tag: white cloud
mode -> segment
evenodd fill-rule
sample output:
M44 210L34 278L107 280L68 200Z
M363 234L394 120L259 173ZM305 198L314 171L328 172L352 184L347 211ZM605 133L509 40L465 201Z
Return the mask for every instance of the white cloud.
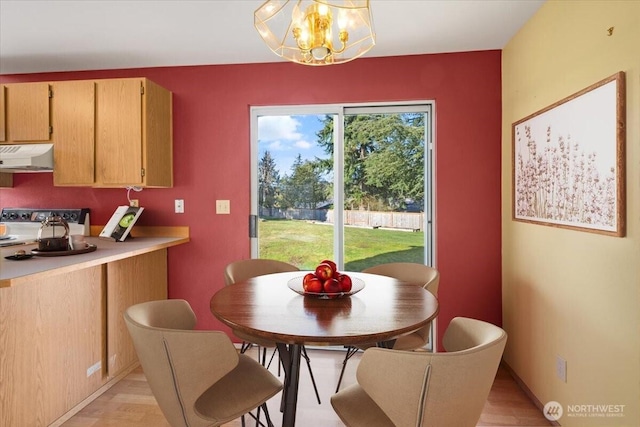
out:
M313 145L313 144L307 141L303 140L300 140L294 143L294 145L295 147L303 149L310 149Z
M274 151L278 151L285 150L285 147L283 147L282 142L278 140L276 141L274 141L269 144L268 145L268 149Z
M294 141L303 137L303 134L298 131L298 128L303 125L297 120L290 116L263 116L258 118L258 133L260 142L268 142L282 140Z

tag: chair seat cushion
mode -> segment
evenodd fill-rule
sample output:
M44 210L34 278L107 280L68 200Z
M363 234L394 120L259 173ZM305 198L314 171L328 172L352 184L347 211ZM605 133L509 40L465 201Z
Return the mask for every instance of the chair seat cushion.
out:
M417 333L412 333L407 335L399 337L395 342L393 348L395 350L400 350L409 351L419 349L424 347L426 343L422 337ZM364 344L358 345L358 349L365 350L368 348L376 347L378 345L375 343L368 343Z
M353 427L395 427L393 423L374 401L368 395L357 383L342 390L331 397L331 403L335 411L346 426Z
M262 366L248 356L240 354L237 367L202 394L195 403L195 411L204 418L214 420L219 423L233 420L253 409L263 401L265 395L272 397L282 389L282 384Z
M424 347L426 343L423 337L417 333L413 333L405 336L399 337L396 341L393 348L395 350L415 350Z

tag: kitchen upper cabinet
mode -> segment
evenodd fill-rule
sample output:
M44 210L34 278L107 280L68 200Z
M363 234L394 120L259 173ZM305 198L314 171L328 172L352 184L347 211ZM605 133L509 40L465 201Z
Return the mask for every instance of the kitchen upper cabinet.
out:
M0 144L6 141L6 132L5 97L5 86L0 84ZM0 173L0 187L13 187L13 175L9 173Z
M0 143L5 142L6 140L6 112L5 105L6 105L5 86L0 84Z
M45 82L37 83L18 83L5 85L5 100L6 118L5 131L6 135L5 142L21 143L26 142L39 142L50 141L52 133L50 107L50 84Z
M106 187L140 186L147 187L169 187L173 186L172 127L172 93L147 79L141 78L130 79L112 79L96 81L95 180L95 186Z
M52 138L54 145L54 165L53 180L55 186L90 186L94 184L95 175L94 171L95 147L95 81L65 81L52 83L53 96L52 101L53 134Z

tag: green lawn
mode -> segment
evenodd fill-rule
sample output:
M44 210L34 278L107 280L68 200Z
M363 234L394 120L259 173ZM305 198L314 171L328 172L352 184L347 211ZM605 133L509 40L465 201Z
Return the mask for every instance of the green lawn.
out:
M324 259L333 259L333 225L294 220L260 220L259 225L260 258L266 258L284 261L295 265L304 270L314 269L318 262ZM391 262L424 262L424 233L352 227L345 227L345 270L352 271L358 271L374 265Z

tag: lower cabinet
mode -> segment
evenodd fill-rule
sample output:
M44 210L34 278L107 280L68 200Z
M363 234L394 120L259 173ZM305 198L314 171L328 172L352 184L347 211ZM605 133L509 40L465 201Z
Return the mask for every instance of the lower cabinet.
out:
M68 273L35 280L15 287L0 289L0 419L0 426L46 426L79 403L103 384L104 334L104 305L101 267L97 266Z
M109 379L116 376L136 362L137 358L133 344L123 318L124 311L130 306L142 302L167 298L167 250L164 249L107 264L107 344L108 366L107 372Z
M12 287L0 289L0 426L48 426L138 361L122 316L125 309L135 303L167 297L167 250L163 249L109 263L61 274L54 274Z

